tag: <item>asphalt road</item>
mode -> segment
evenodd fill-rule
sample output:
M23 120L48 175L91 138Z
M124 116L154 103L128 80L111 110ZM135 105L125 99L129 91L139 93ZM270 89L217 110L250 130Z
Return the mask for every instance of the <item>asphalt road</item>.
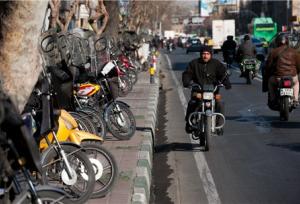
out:
M181 74L190 60L198 57L197 52L186 55L184 49L177 49L169 54L164 54L161 61L162 73L164 77L162 81L163 87L160 94L159 113L153 169L153 184L151 202L156 203L254 203L299 203L300 187L300 110L293 111L288 122L279 121L279 113L269 110L266 104L267 98L266 94L261 92L261 80L254 80L253 85L245 85L245 79L239 77L239 73L233 70L230 79L233 86L231 90L221 90L222 96L225 102L225 107L226 124L223 136L216 136L211 139L210 151L204 153L199 151L197 141L192 141L184 130L184 103L189 100L190 91L181 87ZM220 54L215 57L220 59Z

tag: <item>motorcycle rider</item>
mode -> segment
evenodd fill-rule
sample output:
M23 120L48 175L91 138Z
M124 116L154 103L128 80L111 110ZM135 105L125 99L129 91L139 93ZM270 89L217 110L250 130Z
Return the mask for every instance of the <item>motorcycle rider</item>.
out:
M299 103L299 87L298 74L300 71L300 59L298 54L295 49L288 46L288 41L287 37L283 35L279 35L275 40L277 48L273 49L268 57L265 69L263 87L263 91L269 91L269 97L268 104L271 108L275 106L276 101L275 90L277 83L277 78L284 76L292 76L293 80L294 100L293 105L298 107Z
M212 58L212 48L208 46L203 46L200 54L200 58L194 59L188 64L187 69L183 72L182 77L183 87L187 87L193 82L201 85L208 84L215 84L219 82L223 83L226 89L231 89L231 84L226 74L226 69L221 62L216 59ZM190 114L196 109L197 105L197 99L192 92L192 96L188 104L185 120L186 120L186 125L185 129L187 133L191 133L193 130L191 126L189 125L188 120ZM224 106L220 100L216 100L216 112L224 113ZM218 119L217 122L218 125Z
M222 46L223 58L226 63L230 62L229 61L228 57L230 53L233 53L233 57L235 57L235 53L236 47L237 46L235 41L233 40L233 36L229 35L228 34L227 38L226 42L225 40Z
M238 63L242 63L242 60L245 59L255 59L256 57L256 48L254 44L252 42L249 35L247 34L246 34L243 39L243 42L239 47L237 51L237 59ZM244 71L242 66L240 66L241 73L240 77L243 77L244 75ZM259 65L258 68L256 66L256 72L259 68Z
M170 37L167 41L167 48L168 50L175 49L174 39L173 39Z

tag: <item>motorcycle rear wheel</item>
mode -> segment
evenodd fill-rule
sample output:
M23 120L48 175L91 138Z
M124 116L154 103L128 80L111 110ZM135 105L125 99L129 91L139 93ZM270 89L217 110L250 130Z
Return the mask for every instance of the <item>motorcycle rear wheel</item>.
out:
M86 113L82 111L77 111L79 112L69 112L78 124L78 126L79 130L80 130L94 134L97 134L98 132L92 121L92 118Z
M251 74L252 75L250 71L248 69L246 72L246 83L250 85L251 84L252 84L251 78L252 78Z
M289 97L287 96L283 96L285 97L281 97L280 100L280 120L284 121L288 121L289 117Z
M90 119L91 117L91 122L93 123L94 127L97 131L96 135L98 135L102 137L104 139L106 138L106 134L107 130L106 129L106 125L104 120L102 116L102 114L98 109L87 106L86 106L79 109L78 110L78 111L83 112L89 115Z

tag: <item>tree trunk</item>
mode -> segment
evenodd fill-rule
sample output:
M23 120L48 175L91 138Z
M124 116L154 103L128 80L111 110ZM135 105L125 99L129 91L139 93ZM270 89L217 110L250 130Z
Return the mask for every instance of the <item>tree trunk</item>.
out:
M8 1L0 3L0 19L1 17L0 30L1 34L0 41L0 63L1 81L5 92L7 92L21 112L41 71L41 59L38 50L38 41L43 23L43 20L48 2L46 1Z

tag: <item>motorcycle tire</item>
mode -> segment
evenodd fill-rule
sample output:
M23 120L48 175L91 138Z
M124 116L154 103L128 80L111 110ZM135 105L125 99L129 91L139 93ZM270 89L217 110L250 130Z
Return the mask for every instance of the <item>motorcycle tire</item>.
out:
M78 129L80 130L94 134L96 134L96 136L98 132L92 121L92 120L88 114L81 111L79 112L69 112L78 124Z
M119 95L120 97L124 97L131 91L133 87L131 86L133 86L132 83L127 76L120 76L120 79L123 84L123 86L119 86Z
M93 123L94 127L95 128L97 132L96 135L98 135L102 137L104 140L106 137L106 132L107 134L106 126L105 122L102 116L103 114L102 112L94 108L87 106L85 107L81 107L83 108L78 109L78 111L83 112L89 115L90 118L92 123Z
M56 204L70 204L73 202L67 198L63 191L52 189L35 189L37 196L41 202L43 204L47 204L51 203ZM12 204L26 204L35 202L31 199L30 192L28 191L26 192L24 192L17 196L12 202Z
M289 97L287 96L283 96L285 97L281 97L280 100L280 120L284 121L288 121L289 117Z
M134 70L128 70L127 73L129 77L129 78L131 81L133 85L137 83L138 79L138 75L136 71Z
M252 79L251 73L248 69L246 72L246 83L250 85L252 84L251 77Z
M120 140L128 140L134 135L136 128L136 122L133 114L127 105L116 101L112 103L104 110L104 118L108 129L114 137ZM125 125L120 124L121 122L126 123Z
M41 161L43 168L43 174L42 179L44 184L63 189L69 197L73 204L77 204L85 203L90 197L92 195L95 183L95 176L88 176L91 175L95 175L93 167L89 159L85 153L78 148L74 146L65 144L61 144L62 147L66 154L71 167L76 173L77 177L75 183L70 184L66 184L63 179L65 170L64 169L64 163L58 154L54 146L50 146L47 150L43 152Z
M81 143L81 145L85 150L85 152L92 164L95 169L96 174L95 183L94 189L91 198L97 198L102 197L108 194L112 189L116 182L118 175L118 168L115 159L111 153L102 146L100 142L96 141L85 141ZM96 165L100 165L99 169Z
M212 117L207 117L206 115L205 120L204 134L205 142L204 151L209 151L210 140L212 136Z

